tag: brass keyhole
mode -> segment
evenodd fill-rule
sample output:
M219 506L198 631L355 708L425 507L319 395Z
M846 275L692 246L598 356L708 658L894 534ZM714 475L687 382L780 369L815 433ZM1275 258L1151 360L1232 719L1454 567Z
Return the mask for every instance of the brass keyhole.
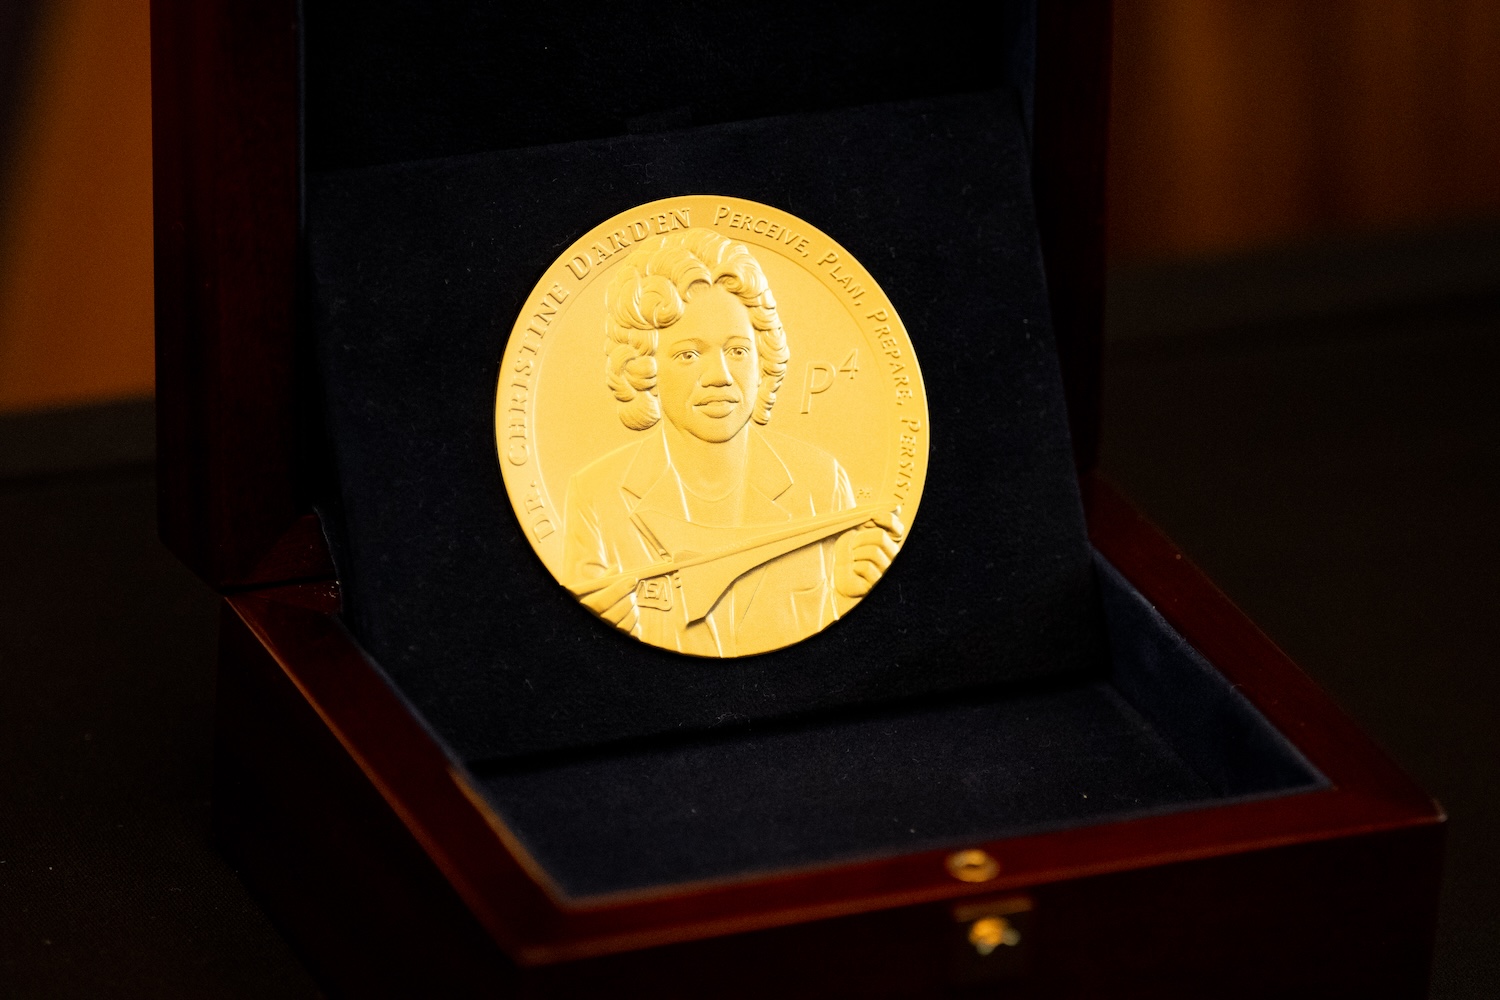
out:
M996 877L1000 869L998 862L986 852L976 849L969 849L955 852L947 857L946 863L947 869L952 876L961 881L975 883L988 881Z

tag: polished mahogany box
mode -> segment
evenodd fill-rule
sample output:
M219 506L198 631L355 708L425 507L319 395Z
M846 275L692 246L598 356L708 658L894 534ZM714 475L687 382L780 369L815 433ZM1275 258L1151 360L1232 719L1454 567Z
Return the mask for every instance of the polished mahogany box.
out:
M1096 474L1111 7L1103 0L1004 4L983 31L957 5L798 10L781 6L513 9L509 5L156 0L152 13L160 514L165 543L223 596L216 727L215 830L221 847L323 984L343 995L1422 997L1426 986L1441 860L1442 814L1267 638ZM848 242L903 314L921 358L935 427L957 428L934 453L921 520L888 577L851 619L786 650L723 664L625 647L547 579L513 523L495 463L493 400L501 348L524 293L569 242L614 212L658 198L697 192L776 203Z

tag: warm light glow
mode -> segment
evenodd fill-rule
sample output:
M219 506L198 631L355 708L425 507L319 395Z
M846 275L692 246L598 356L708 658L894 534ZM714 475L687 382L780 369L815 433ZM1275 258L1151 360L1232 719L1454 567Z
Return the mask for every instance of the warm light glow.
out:
M32 73L19 117L18 142L0 198L0 411L85 403L150 394L154 385L149 4L146 0L63 0L46 8L33 40Z

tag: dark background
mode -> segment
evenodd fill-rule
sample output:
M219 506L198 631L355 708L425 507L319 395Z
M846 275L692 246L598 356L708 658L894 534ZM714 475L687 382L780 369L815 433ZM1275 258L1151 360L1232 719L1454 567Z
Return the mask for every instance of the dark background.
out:
M1500 7L1483 1L1134 0L1119 12L1111 175L1112 302L1105 372L1104 468L1451 813L1433 997L1490 997L1500 992L1500 674L1500 528L1500 425L1494 382L1500 363ZM0 19L0 824L0 996L317 996L309 976L207 839L215 599L155 543L151 451L149 119L144 0L10 4Z

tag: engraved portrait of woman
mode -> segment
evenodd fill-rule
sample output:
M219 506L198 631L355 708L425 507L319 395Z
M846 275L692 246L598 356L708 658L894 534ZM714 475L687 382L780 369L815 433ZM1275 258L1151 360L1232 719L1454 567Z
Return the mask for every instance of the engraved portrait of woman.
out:
M848 475L834 455L768 427L791 355L766 274L748 248L709 229L693 228L665 235L637 247L612 276L605 298L605 385L616 401L618 416L637 438L580 469L568 482L564 507L563 579L597 615L652 645L703 656L739 656L778 648L822 630L866 594L890 565L904 530L895 512L874 512L859 523L810 537L806 543L744 568L706 609L684 598L681 573L660 571L663 561L735 549L736 543L761 538L856 506ZM639 578L634 573L655 566L657 575Z

